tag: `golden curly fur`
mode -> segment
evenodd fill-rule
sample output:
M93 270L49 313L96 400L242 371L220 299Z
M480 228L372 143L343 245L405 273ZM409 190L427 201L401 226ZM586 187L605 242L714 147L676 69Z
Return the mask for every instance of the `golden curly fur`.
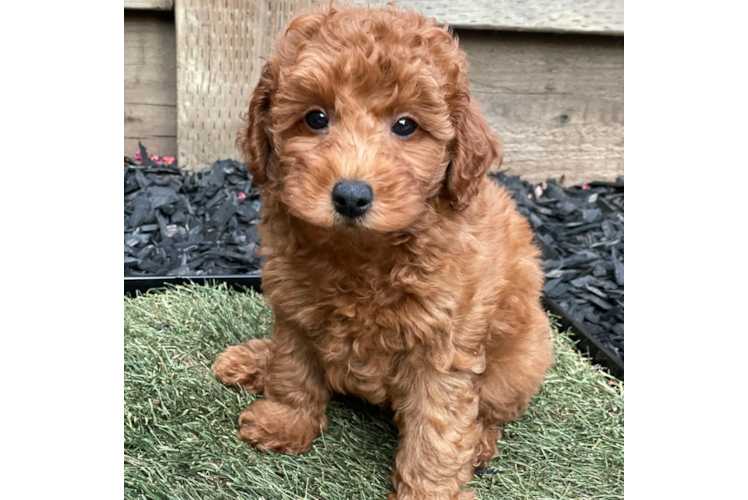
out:
M251 98L249 112L238 139L256 183L264 183L262 235L264 255L263 290L275 313L274 337L228 348L216 360L212 370L221 381L265 394L240 415L240 438L259 449L298 454L308 450L321 429L327 429L326 406L333 392L356 395L372 403L392 407L400 435L391 499L468 499L474 494L459 487L470 480L475 467L484 467L496 455L500 424L520 416L537 390L552 359L548 322L538 299L543 279L528 223L518 214L509 194L485 176L492 162L501 160L501 147L468 90L466 56L451 33L434 21L393 6L380 9L323 6L294 20L280 37ZM372 187L373 204L364 217L352 222L336 214L330 194L337 182L351 179L366 182ZM390 127L403 116L419 124L411 137L395 136ZM324 111L330 122L323 130L312 130L303 119L310 110Z

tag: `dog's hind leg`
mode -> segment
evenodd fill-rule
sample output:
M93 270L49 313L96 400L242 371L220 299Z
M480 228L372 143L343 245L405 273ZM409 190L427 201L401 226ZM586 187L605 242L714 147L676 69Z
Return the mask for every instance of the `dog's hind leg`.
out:
M258 393L264 390L268 356L273 346L273 341L269 339L253 339L243 344L229 347L222 352L216 359L212 367L213 374L222 382L228 385L244 387L249 393Z
M501 436L500 426L519 417L527 407L531 396L534 391L524 391L505 385L508 381L499 379L501 371L489 373L489 378L484 379L484 386L481 392L481 398L479 406L479 415L478 419L482 426L482 430L474 451L472 463L476 469L486 468L491 460L497 455L498 449L497 443Z
M527 409L530 399L537 391L553 358L548 319L539 305L531 309L523 322L512 325L513 335L509 335L497 328L491 335L487 351L487 366L482 375L479 409L479 419L484 427L474 453L473 464L476 468L485 468L497 452L497 442L501 435L499 425L516 419Z

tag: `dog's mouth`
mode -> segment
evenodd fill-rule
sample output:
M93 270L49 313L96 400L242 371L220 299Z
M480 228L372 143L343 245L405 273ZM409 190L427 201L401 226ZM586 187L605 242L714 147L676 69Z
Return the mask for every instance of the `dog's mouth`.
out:
M360 217L352 218L340 217L339 219L340 221L338 225L346 229L350 229L355 230L364 227L365 217L361 215Z

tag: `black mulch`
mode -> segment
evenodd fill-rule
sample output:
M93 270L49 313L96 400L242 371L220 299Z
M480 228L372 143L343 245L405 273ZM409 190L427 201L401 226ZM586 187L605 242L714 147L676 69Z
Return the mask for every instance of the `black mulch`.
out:
M256 272L261 264L257 253L260 243L257 234L261 204L258 188L252 184L244 163L231 160L216 161L213 166L196 173L183 171L176 166L154 163L141 147L142 163L125 158L124 177L124 276L191 276L228 274L239 275ZM565 187L550 178L544 185L530 184L518 178L501 173L491 176L511 191L522 214L529 219L543 252L546 283L543 290L591 334L624 359L624 240L623 233L624 185L622 176L616 183L594 182L584 186Z
M259 239L257 234L261 205L258 188L253 185L245 164L231 160L220 160L211 167L195 173L182 171L175 165L155 164L143 153L144 163L139 165L129 158L125 159L124 176L124 276L245 274L257 270L261 262L257 254Z

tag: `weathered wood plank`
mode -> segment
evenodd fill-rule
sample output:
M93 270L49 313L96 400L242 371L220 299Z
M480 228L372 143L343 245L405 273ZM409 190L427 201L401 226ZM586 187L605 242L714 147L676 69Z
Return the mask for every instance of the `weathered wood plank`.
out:
M227 0L220 2L209 0L180 0L175 7L177 34L178 141L180 166L191 169L198 169L220 158L238 157L235 140L241 117L247 110L249 96L258 79L264 63L261 58L269 53L272 42L282 26L302 8L309 6L309 0L293 0L277 1Z
M545 34L489 33L461 30L458 34L461 46L467 53L470 66L469 74L472 92L480 103L492 128L502 139L505 149L504 168L519 174L531 181L542 181L549 177L565 177L567 184L595 180L612 180L623 173L624 106L624 53L622 39L580 36L564 36Z
M624 35L624 0L435 0L397 0L392 3L413 9L457 28L526 31L557 32L570 32L611 35ZM352 0L355 4L381 6L392 0ZM329 3L329 0L313 0L314 4Z
M177 117L176 106L164 106L148 104L130 104L125 106L124 128L125 148L125 155L133 155L133 150L127 145L134 143L136 147L139 139L147 147L149 152L163 156L176 156Z
M176 49L175 28L172 15L156 13L144 14L126 10L124 17L124 97L125 155L133 155L132 142L136 147L139 139L155 154L170 156L176 155L176 106L177 102L176 81Z
M173 9L174 4L174 0L124 0L124 9L153 10L160 10L164 11Z
M125 137L136 138L141 137L175 137L177 132L176 107L147 104L129 104L126 109L124 121L125 125L124 129Z

